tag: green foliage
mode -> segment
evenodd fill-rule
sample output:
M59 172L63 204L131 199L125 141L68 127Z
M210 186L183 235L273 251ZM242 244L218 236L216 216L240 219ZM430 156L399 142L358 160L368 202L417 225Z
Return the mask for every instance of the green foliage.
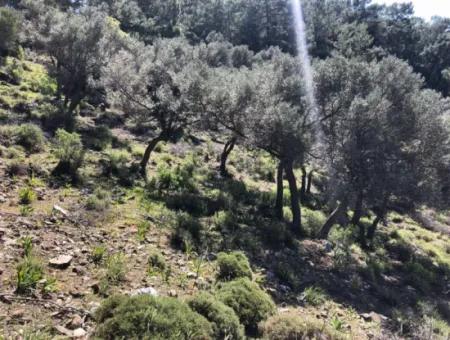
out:
M109 192L100 188L97 188L92 195L89 196L86 203L86 209L90 210L94 210L99 212L103 212L110 208L111 202L111 196Z
M258 323L262 321L275 312L275 306L271 298L255 283L246 278L241 278L236 280L222 283L219 286L216 294L217 298L225 304L233 309L239 318L240 322L246 327L247 331L252 332L257 330Z
M213 295L203 292L198 294L189 300L187 301L190 308L207 319L211 323L213 330L213 335L215 339L231 339L235 340L244 339L244 331L243 327L240 323L238 318L233 309L227 306L218 300Z
M17 266L17 283L16 292L20 294L25 294L29 293L32 289L36 288L37 284L44 276L44 272L43 265L37 259L32 256L25 256Z
M302 207L302 215L303 221L302 225L303 227L307 232L310 237L314 237L318 235L318 233L325 222L327 218L323 212L319 210L312 210L305 207Z
M32 255L33 244L32 241L32 237L28 236L20 238L20 242L24 252L24 257L28 257Z
M117 253L108 257L106 263L106 272L105 277L108 282L114 285L120 283L125 279L126 271L126 261L124 253Z
M18 46L20 23L20 18L17 12L10 8L6 7L2 7L0 10L0 54L4 55L7 54L14 53Z
M194 171L196 165L193 157L188 157L181 165L177 165L174 169L166 164L159 165L157 169L157 175L153 178L149 184L150 188L156 189L160 193L164 191L187 191L191 192L195 191L195 185L193 181Z
M245 277L251 279L252 277L252 273L249 262L245 254L241 252L236 251L231 253L219 253L217 257L217 264L218 268L217 279L221 281L228 281L236 279Z
M28 186L27 187L21 188L19 191L19 203L25 205L31 204L36 198L36 194L32 188Z
M59 161L58 165L53 172L56 174L66 174L72 176L72 177L77 176L77 172L83 163L84 155L83 145L80 136L76 133L70 133L62 129L58 129L56 133L56 147L55 154Z
M304 316L294 310L290 310L271 317L260 326L261 331L263 334L263 339L272 340L282 340L305 339L331 339L336 340L346 338L319 320L314 318Z
M327 300L327 296L325 292L320 287L310 286L305 289L303 294L305 302L313 306L317 306L322 304Z
M112 144L113 136L111 131L108 127L104 125L99 125L101 126L95 126L89 133L87 145L93 149L99 151L101 151L105 149Z
M27 152L31 153L40 151L44 149L45 138L43 134L41 129L37 126L33 124L24 124L17 127L15 131L15 135L16 143L24 147Z
M107 254L107 249L105 245L96 245L92 250L90 256L91 261L96 264L98 265L99 264L104 260Z
M132 297L116 296L107 299L97 311L95 317L97 322L97 326L95 332L95 336L105 339L118 339L122 338L133 339L149 339L162 340L171 339L175 340L194 339L210 339L212 335L212 328L210 323L202 316L191 310L186 304L173 298L161 297L154 297L147 295L141 295Z
M147 221L142 221L137 224L137 236L139 241L143 242L145 239L146 235L150 228L150 223Z
M162 254L158 252L153 252L149 255L148 262L148 269L150 273L157 272L164 272L167 268L168 266Z

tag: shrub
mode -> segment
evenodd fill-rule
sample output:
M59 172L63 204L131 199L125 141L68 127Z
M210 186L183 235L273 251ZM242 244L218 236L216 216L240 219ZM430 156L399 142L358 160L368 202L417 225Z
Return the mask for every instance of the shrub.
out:
M22 204L26 205L30 204L36 199L36 195L32 188L30 187L25 187L19 190L19 203Z
M90 132L89 130L89 136L87 140L87 142L88 146L95 150L100 151L104 150L105 149L112 144L113 136L111 131L108 127L104 125L94 127Z
M16 292L20 294L25 294L30 292L30 290L36 288L37 283L44 277L44 272L42 264L36 259L31 255L23 258L23 260L18 264L17 269L17 285Z
M217 298L225 304L233 309L239 318L240 322L245 326L247 331L251 333L256 331L258 323L262 321L275 312L275 306L270 296L260 289L258 285L246 278L241 278L236 280L223 283L220 284L217 293Z
M96 264L98 264L102 262L104 260L107 250L106 246L102 245L97 245L92 249L90 257L92 262Z
M175 230L172 236L172 240L175 245L182 248L185 244L187 242L191 244L197 243L200 241L200 237L203 226L198 219L186 213L177 213L177 219L176 223Z
M212 295L208 293L200 293L187 302L191 309L203 316L211 323L213 330L215 339L225 339L236 340L244 338L244 331L243 327L240 323L238 318L233 309L227 306L218 300Z
M246 277L250 279L252 278L252 273L249 262L245 254L241 252L236 251L231 253L219 253L217 259L218 270L217 277L218 280L227 281L233 280L237 278Z
M262 234L265 242L271 246L275 248L281 248L285 245L288 244L291 239L289 228L287 227L286 223L279 221L266 221L266 220L262 222Z
M181 193L176 193L169 196L166 200L166 204L168 208L172 210L183 211L197 216L201 216L206 214L208 210L207 204L203 198L198 196L198 195L186 192L179 192Z
M15 135L16 143L24 147L28 153L38 152L42 150L44 146L45 140L44 136L41 129L37 126L33 124L23 124L18 127L15 131Z
M291 310L271 317L260 326L260 330L263 334L263 339L272 340L283 340L306 339L323 339L325 340L344 339L344 337L321 321L310 317L301 316L298 312Z
M122 253L118 253L112 255L108 257L106 265L106 272L105 277L109 283L113 284L117 284L125 279L126 270L126 266L125 257Z
M86 205L86 209L91 210L99 211L99 212L107 210L110 207L111 203L111 198L110 193L102 189L98 188L94 190L94 192L87 200Z
M311 305L316 306L323 304L327 299L327 296L324 291L320 287L310 286L304 290L304 298L307 303Z
M9 177L22 176L26 176L28 173L28 166L24 163L22 161L14 160L10 162L9 162L6 167L6 173Z
M165 260L161 253L157 252L152 252L149 256L148 260L149 272L159 271L160 272L164 272L166 269L167 265Z
M77 173L83 162L84 156L84 152L82 143L80 137L77 133L70 133L62 129L58 129L56 133L56 150L55 154L59 160L57 167L53 171L54 174L63 174L70 175L74 180L78 177Z
M303 207L302 209L303 225L305 229L311 237L315 237L318 233L325 222L326 221L326 217L325 215L322 211L318 210L313 210Z
M94 334L101 339L149 339L160 340L171 339L175 340L190 339L211 339L212 331L210 323L202 316L191 310L186 304L173 298L163 297L155 297L147 295L133 296L135 297L115 296L107 299L97 311L95 317L98 324Z

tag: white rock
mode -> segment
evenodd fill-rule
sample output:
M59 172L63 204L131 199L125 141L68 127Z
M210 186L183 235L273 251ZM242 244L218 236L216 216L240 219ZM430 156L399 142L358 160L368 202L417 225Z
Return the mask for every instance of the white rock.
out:
M129 294L132 296L141 295L146 295L157 296L159 295L156 289L155 289L151 287L144 287L146 288L141 288L133 291Z
M71 264L73 257L69 255L61 255L57 257L50 260L49 262L50 266L60 269L64 269L68 267Z
M73 337L75 338L79 338L84 337L88 334L87 333L84 329L80 328L78 328L73 331Z

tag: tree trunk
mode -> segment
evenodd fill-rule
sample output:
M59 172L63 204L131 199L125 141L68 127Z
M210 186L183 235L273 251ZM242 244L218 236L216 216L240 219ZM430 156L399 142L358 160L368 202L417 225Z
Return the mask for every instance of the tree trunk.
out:
M300 207L299 194L295 177L293 169L293 161L289 160L284 162L283 163L287 181L288 181L289 185L291 200L291 208L293 217L292 224L292 230L295 235L300 236L303 234L301 224L301 211Z
M301 167L302 175L301 180L300 199L302 204L304 204L306 199L306 194L307 178L307 174L306 170L304 166Z
M164 140L162 134L155 138L150 141L145 151L142 159L140 164L141 170L140 169L141 174L145 180L147 179L147 175L146 170L152 152L156 146L160 141Z
M283 218L283 164L280 160L277 171L277 191L276 196L275 211L275 215L278 220L282 220Z
M220 170L220 174L224 177L228 175L228 173L226 167L227 160L229 155L233 149L236 143L236 137L232 137L225 145L223 151L221 155Z
M311 193L311 189L313 177L314 170L311 170L308 175L307 186L306 190L306 194L309 195Z
M358 240L360 244L363 249L367 249L366 234L365 227L363 224L359 223L356 225L358 225L359 231Z
M358 225L362 215L362 211L363 195L362 191L360 191L357 196L355 203L354 212L352 217L351 224L356 225Z
M324 224L319 232L318 238L323 239L327 239L332 227L336 222L339 216L346 210L347 206L347 200L348 199L344 198L330 215Z
M367 234L367 238L372 241L374 237L375 232L380 221L382 217L379 215L377 215L371 225L368 229Z

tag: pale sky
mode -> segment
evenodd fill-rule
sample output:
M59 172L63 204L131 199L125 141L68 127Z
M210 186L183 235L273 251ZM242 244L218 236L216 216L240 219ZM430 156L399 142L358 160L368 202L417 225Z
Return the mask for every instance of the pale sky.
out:
M389 5L395 3L399 3L412 2L414 5L416 15L423 17L426 19L430 19L431 17L436 15L444 17L450 17L450 0L372 0L372 3L381 4L385 4Z

